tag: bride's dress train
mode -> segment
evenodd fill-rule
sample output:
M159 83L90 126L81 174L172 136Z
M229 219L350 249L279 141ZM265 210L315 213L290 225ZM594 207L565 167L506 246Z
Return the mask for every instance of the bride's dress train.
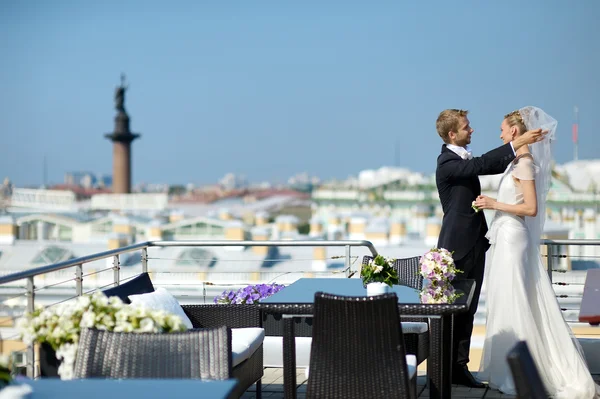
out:
M492 245L487 254L485 278L487 320L485 340L478 379L488 382L490 387L511 394L516 394L514 383L506 359L507 352L520 340L526 341L538 368L547 391L554 398L577 399L588 399L596 397L600 391L595 384L587 367L581 347L564 319L549 278L541 260L538 242L533 242L528 226L523 218L507 213L497 212L488 232L488 237ZM501 180L497 201L511 204L523 203L522 194L512 177L523 178L523 173L532 175L533 166L530 158L525 158L509 166Z

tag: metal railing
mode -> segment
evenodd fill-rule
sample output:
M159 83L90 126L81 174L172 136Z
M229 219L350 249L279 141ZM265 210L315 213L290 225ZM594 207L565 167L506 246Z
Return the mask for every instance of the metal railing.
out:
M540 244L546 246L547 252L546 256L547 260L547 269L550 280L552 282L553 277L552 275L554 271L559 271L554 267L558 262L556 261L562 258L566 258L574 255L561 254L557 252L559 246L600 246L600 240L594 239L566 239L560 240L542 239Z
M296 247L341 247L345 249L345 260L344 271L347 277L353 272L351 260L352 247L365 247L375 257L378 253L371 241L359 240L340 240L336 241L314 240L241 241L231 240L191 240L187 241L150 241L127 246L44 266L18 272L0 277L0 286L17 281L25 280L25 292L20 296L25 296L26 300L25 310L32 313L35 308L35 297L40 288L35 286L34 277L75 267L75 276L71 281L75 280L75 296L84 295L83 280L86 275L83 269L85 264L104 259L112 259L111 265L105 271L112 271L113 277L107 281L109 285L118 286L121 280L121 255L134 252L141 252L141 272L148 272L148 262L153 259L148 257L148 249L154 247ZM560 253L560 246L600 246L600 240L551 240L545 239L539 243L547 248L547 262L549 276L552 282L552 274L561 258L572 256ZM34 373L35 356L33 346L27 346L27 352L26 363L28 376L33 377Z
M378 255L377 251L371 241L359 240L339 240L335 241L313 240L281 240L259 241L217 240L190 240L188 241L149 241L68 260L58 263L27 270L0 277L0 285L26 279L25 295L27 299L26 312L33 312L35 308L35 289L34 278L37 276L70 268L75 268L75 286L76 296L83 296L83 265L94 261L112 258L113 286L119 285L120 279L120 255L141 250L141 258L142 272L148 272L148 248L153 247L345 247L345 270L348 277L351 273L351 247L366 247L374 257ZM33 345L28 345L26 362L27 374L30 378L34 377L35 352Z

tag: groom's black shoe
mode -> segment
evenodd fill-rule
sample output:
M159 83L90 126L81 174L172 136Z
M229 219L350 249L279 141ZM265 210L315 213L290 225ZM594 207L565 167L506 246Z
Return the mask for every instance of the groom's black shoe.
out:
M452 377L452 383L454 384L463 385L468 387L477 388L485 388L486 385L476 380L470 372L466 366L457 366L453 368Z

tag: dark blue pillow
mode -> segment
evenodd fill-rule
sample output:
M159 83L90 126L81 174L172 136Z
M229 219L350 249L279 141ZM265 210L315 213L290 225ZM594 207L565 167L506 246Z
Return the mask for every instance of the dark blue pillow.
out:
M116 296L120 298L124 303L129 304L131 303L128 297L130 295L142 294L154 292L155 290L148 273L141 273L140 275L125 282L120 284L119 286L113 287L102 291L107 297Z

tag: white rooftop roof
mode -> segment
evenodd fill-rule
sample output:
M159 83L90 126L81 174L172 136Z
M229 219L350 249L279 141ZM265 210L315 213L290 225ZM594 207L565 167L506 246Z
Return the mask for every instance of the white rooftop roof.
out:
M591 186L595 184L596 190L600 190L600 160L581 160L577 161L573 161L562 165L557 165L556 169L559 173L567 175L570 185L577 191L586 191L590 190Z

